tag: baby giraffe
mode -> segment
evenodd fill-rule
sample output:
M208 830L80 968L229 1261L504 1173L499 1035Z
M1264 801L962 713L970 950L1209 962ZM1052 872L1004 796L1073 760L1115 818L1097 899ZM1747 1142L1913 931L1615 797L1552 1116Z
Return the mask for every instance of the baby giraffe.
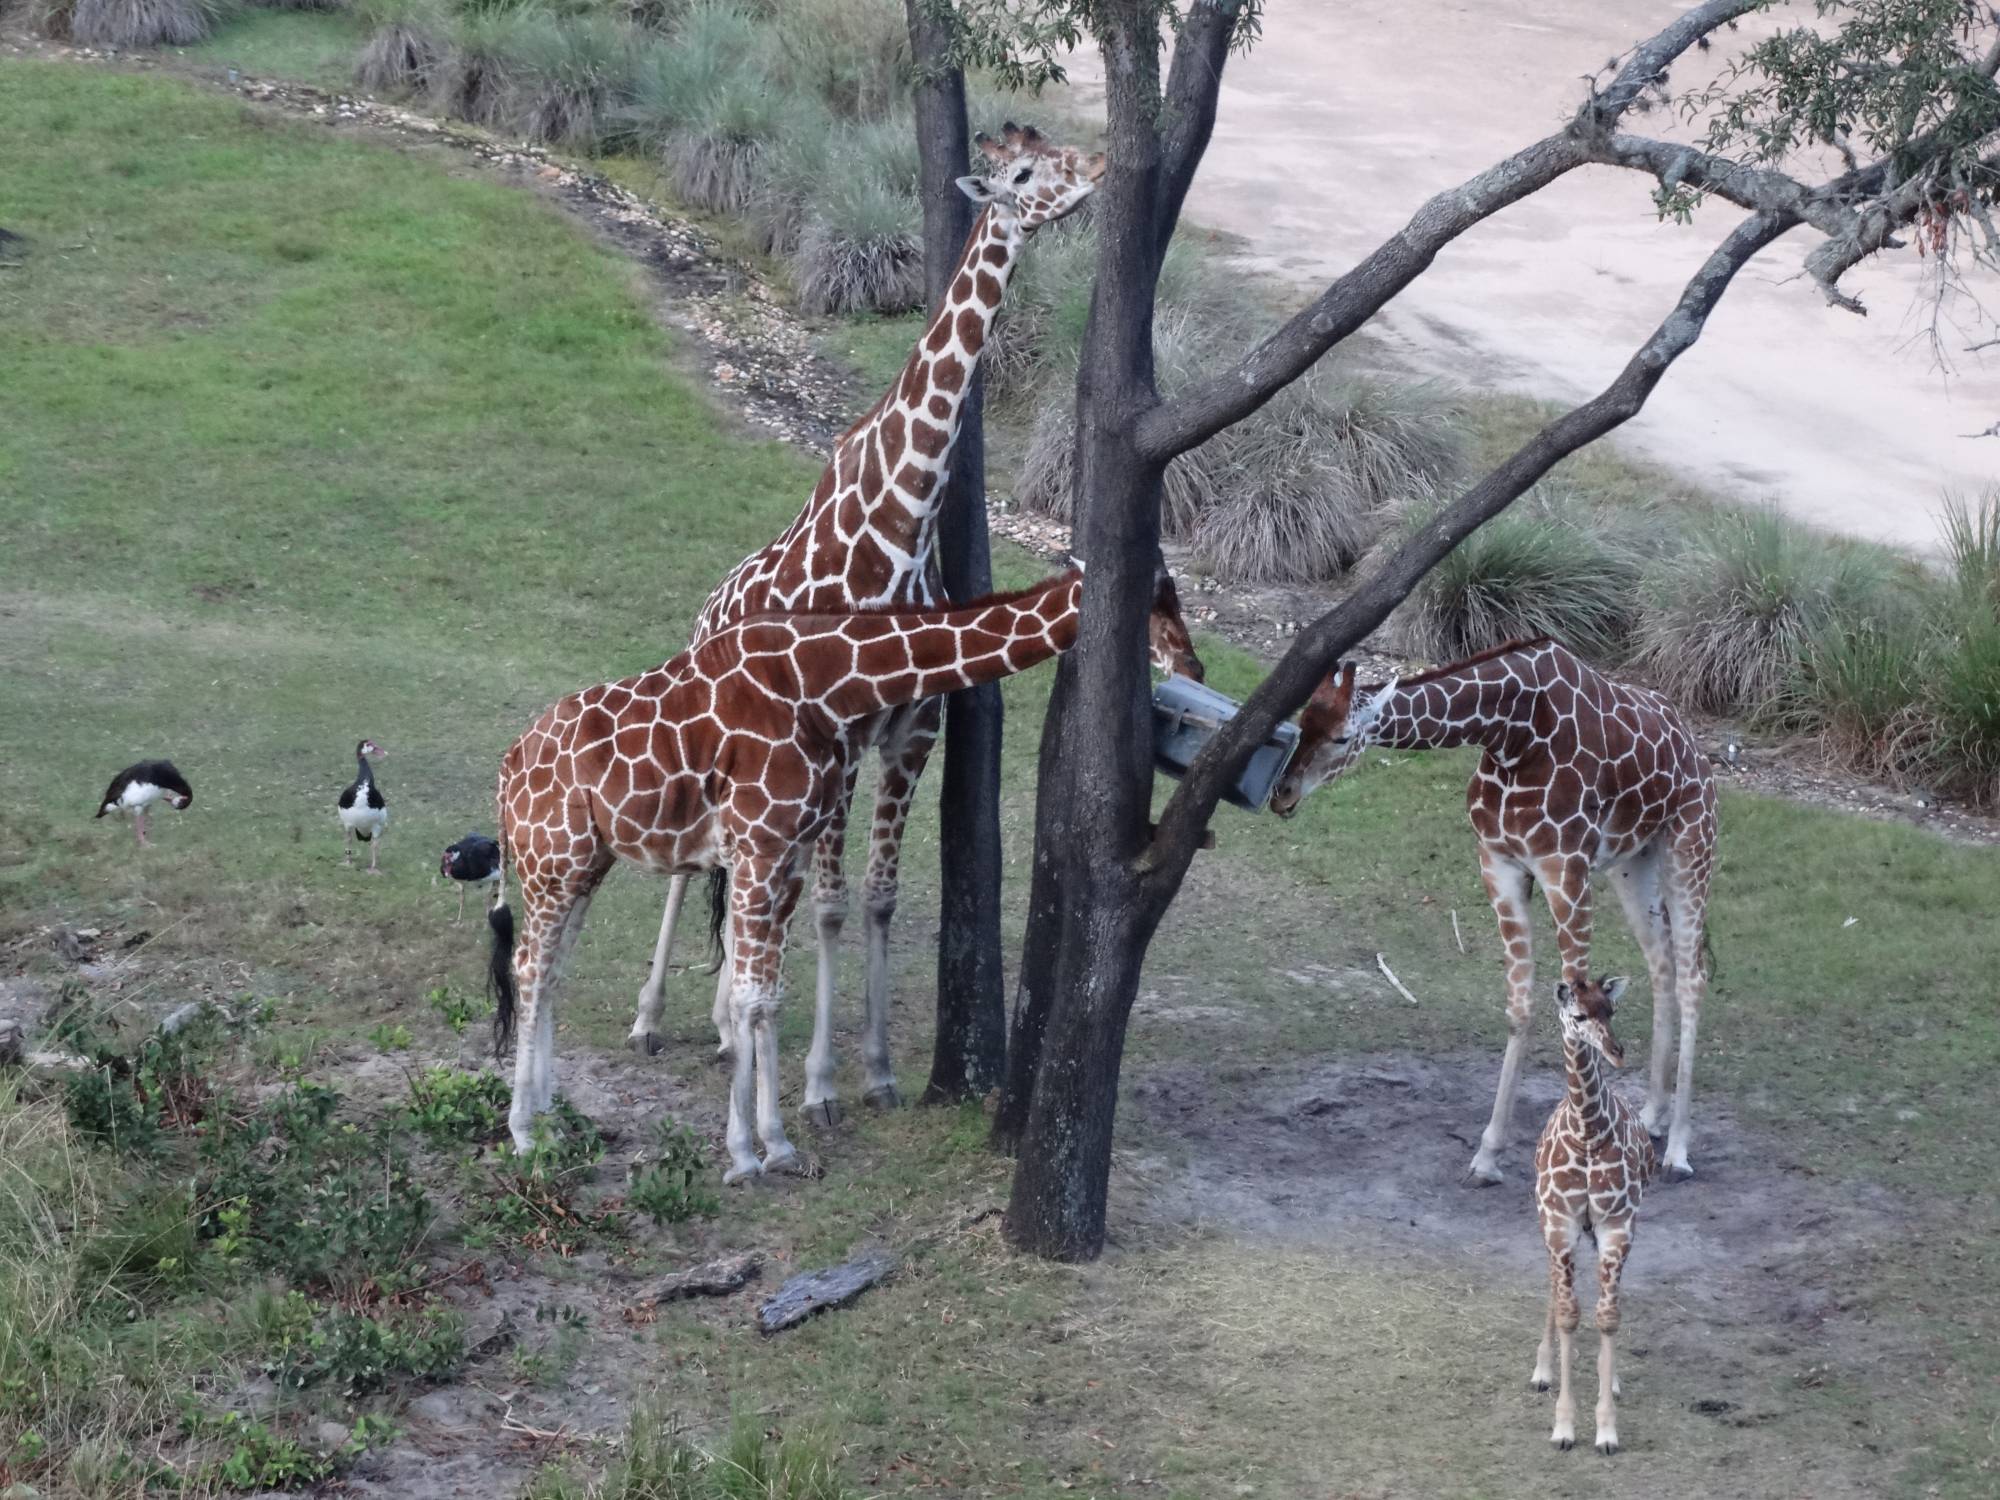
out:
M1575 1442L1575 1411L1571 1387L1573 1337L1580 1319L1575 1289L1575 1253L1580 1235L1591 1234L1597 1245L1599 1287L1595 1318L1601 1336L1595 1446L1606 1455L1618 1451L1614 1400L1620 1388L1614 1367L1613 1340L1619 1325L1618 1288L1644 1186L1656 1175L1658 1164L1653 1145L1637 1116L1612 1092L1599 1068L1600 1055L1615 1069L1623 1065L1623 1053L1610 1028L1613 1010L1627 983L1621 978L1557 984L1556 995L1566 1063L1567 1094L1545 1125L1536 1154L1538 1212L1551 1263L1549 1312L1531 1381L1536 1391L1550 1388L1552 1347L1560 1337L1560 1379L1552 1443L1567 1451Z

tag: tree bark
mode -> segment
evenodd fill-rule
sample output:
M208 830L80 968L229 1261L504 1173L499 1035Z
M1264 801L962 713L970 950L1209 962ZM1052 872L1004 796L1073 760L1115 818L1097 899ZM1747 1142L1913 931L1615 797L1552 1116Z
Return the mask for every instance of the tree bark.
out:
M1097 193L1098 266L1078 379L1075 547L1088 569L1077 641L1065 658L1066 702L1048 721L1059 776L1041 789L1051 828L1059 828L1060 926L1050 1004L1005 1226L1010 1243L1045 1257L1068 1260L1093 1258L1102 1247L1113 1121L1125 1029L1146 949L1163 905L1144 901L1134 863L1148 842L1152 767L1145 622L1155 590L1163 463L1147 461L1133 447L1137 419L1155 404L1152 340L1160 184L1158 11L1148 0L1121 0L1106 6L1098 33L1105 66L1111 171Z
M923 1100L936 1103L983 1096L1003 1079L1007 1046L1004 977L1000 931L1001 850L999 816L999 773L1004 709L1000 689L991 684L952 695L946 700L940 802L940 910L934 1057ZM969 170L970 144L962 69L952 66L947 23L926 15L919 0L905 0L913 53L918 72L915 100L928 300L935 306L942 298L976 214L955 181ZM966 397L938 521L937 548L940 580L948 600L972 599L992 591L990 544L985 511L982 379L976 374Z

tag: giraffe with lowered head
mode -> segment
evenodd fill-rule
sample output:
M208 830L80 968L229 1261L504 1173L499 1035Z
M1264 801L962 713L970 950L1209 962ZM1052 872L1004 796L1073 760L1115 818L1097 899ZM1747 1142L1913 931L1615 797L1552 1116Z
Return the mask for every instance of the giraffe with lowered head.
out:
M1595 1447L1602 1453L1619 1450L1615 1408L1619 1387L1614 1360L1614 1339L1620 1325L1619 1288L1643 1192L1659 1167L1653 1144L1643 1126L1601 1076L1600 1060L1615 1068L1623 1066L1623 1053L1611 1030L1612 1014L1627 982L1615 978L1556 986L1557 1011L1565 1058L1566 1093L1543 1129L1536 1155L1536 1196L1540 1225L1550 1258L1550 1302L1530 1384L1544 1392L1551 1386L1551 1355L1560 1343L1558 1400L1550 1441L1565 1450L1575 1443L1575 1410L1571 1387L1573 1339L1580 1320L1575 1288L1575 1255L1579 1240L1588 1234L1596 1244L1600 1285L1594 1318L1600 1332L1599 1395L1595 1415Z
M958 185L981 206L947 294L933 314L895 385L838 442L806 508L774 543L744 559L711 593L696 622L695 643L757 612L843 612L890 605L926 606L939 601L932 547L965 399L1012 273L1031 235L1082 205L1105 170L1104 158L1053 145L1032 128L1007 123L1001 139L976 137L989 174L962 178ZM882 766L862 895L867 930L863 1056L867 1102L886 1107L900 1102L888 1048L888 934L898 895L900 849L908 811L940 724L940 704L933 698L905 704L855 728L859 743L877 747ZM860 757L848 762L848 781L815 847L813 871L818 953L814 1038L807 1059L803 1111L827 1125L838 1119L831 1031L837 943L849 907L843 865L846 826ZM687 877L673 878L648 978L642 988L628 1045L649 1054L657 1051L662 988ZM1200 680L1201 667L1183 630L1176 640L1154 640L1155 666ZM728 997L736 966L722 964L712 1012L724 1056L734 1048Z
M1660 693L1607 678L1555 641L1542 639L1503 645L1454 664L1357 692L1351 664L1325 678L1301 714L1301 741L1272 798L1272 810L1289 817L1309 791L1352 766L1369 746L1424 749L1476 744L1484 751L1467 792L1483 877L1505 943L1509 1031L1493 1113L1468 1171L1480 1183L1502 1181L1498 1158L1510 1138L1512 1106L1532 1013L1531 891L1539 882L1553 918L1565 983L1579 989L1588 979L1594 871L1608 872L1648 964L1654 1001L1650 1087L1642 1121L1655 1135L1668 1120L1666 1069L1675 1007L1680 1019L1678 1063L1666 1147L1667 1170L1688 1178L1692 1073L1699 1014L1707 983L1705 959L1708 891L1716 845L1716 797L1711 768L1679 713Z
M520 1020L509 1131L523 1151L532 1144L532 1118L553 1102L554 984L598 884L620 860L669 875L723 869L728 877L729 1024L733 1034L726 1183L797 1164L778 1111L776 1036L782 946L810 856L851 790L854 762L870 746L866 730L886 712L1018 673L1069 648L1075 638L1084 575L1076 569L1015 594L997 595L953 609L882 609L836 614L760 614L709 635L658 669L572 694L546 711L504 754L497 789L503 858L501 902L492 910L497 1039L503 1046ZM1171 586L1163 583L1153 607L1152 639L1185 634ZM504 897L506 864L519 876L523 912L519 941ZM752 1148L752 1087L763 1160Z

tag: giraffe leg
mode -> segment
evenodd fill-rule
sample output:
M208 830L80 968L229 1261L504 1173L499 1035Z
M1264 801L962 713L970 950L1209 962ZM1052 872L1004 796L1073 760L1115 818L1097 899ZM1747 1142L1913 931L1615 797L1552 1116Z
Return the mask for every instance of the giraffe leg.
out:
M900 850L911 802L939 732L942 709L941 700L932 699L916 705L897 738L883 747L883 766L871 836L870 860L864 888L866 932L866 1014L863 1047L867 1103L878 1108L900 1107L890 1046L889 928L898 902Z
M1647 1102L1640 1118L1649 1135L1659 1135L1665 1119L1667 1102L1666 1067L1671 1047L1675 985L1674 946L1663 885L1664 856L1658 846L1651 846L1617 868L1613 881L1631 929L1646 958L1653 996L1653 1033Z
M776 1022L780 1001L783 938L803 883L794 871L789 850L777 856L744 853L737 859L732 881L732 963L737 973L729 996L737 1044L730 1107L729 1142L732 1164L724 1182L739 1181L755 1173L796 1170L799 1156L784 1132L780 1107ZM749 1150L748 1128L754 1085L757 1134L766 1149L761 1164Z
M1558 1449L1569 1450L1575 1442L1575 1410L1572 1389L1572 1375L1574 1336L1579 1323L1579 1310L1574 1287L1575 1266L1573 1238L1566 1229L1549 1234L1551 1254L1551 1291L1553 1318L1559 1343L1558 1394L1551 1441Z
M553 1105L556 1090L554 1056L555 1044L554 1005L546 1005L537 1014L534 1038L535 1110L546 1113ZM603 872L598 872L577 895L560 927L551 972L551 982L558 981L566 969L589 908L595 885Z
M656 1055L663 1046L658 1030L664 980L673 940L689 879L684 873L670 877L668 894L648 977L639 993L636 1017L627 1040L627 1048L647 1056Z
M1553 1379L1552 1364L1557 1334L1557 1299L1552 1285L1543 1334L1537 1346L1535 1364L1530 1379L1531 1388L1539 1392L1545 1392L1550 1389Z
M1622 1223L1602 1223L1598 1231L1599 1250L1598 1257L1599 1294L1594 1318L1600 1333L1599 1392L1595 1415L1595 1446L1599 1452L1609 1455L1619 1451L1615 1404L1618 1389L1613 1342L1620 1323L1618 1297L1622 1266L1629 1249L1631 1228L1629 1220Z
M1666 881L1670 918L1674 933L1675 987L1680 1016L1676 1084L1664 1163L1667 1174L1679 1181L1695 1175L1687 1156L1690 1142L1691 1088L1700 1011L1708 980L1703 965L1701 935L1705 931L1707 864L1704 854L1684 855L1678 848L1669 862Z
M814 846L814 906L817 953L813 1038L805 1062L805 1091L801 1110L811 1124L829 1128L838 1124L842 1114L834 1078L833 1011L836 992L838 943L849 910L844 868L846 827L859 761L847 769L841 796L830 822Z
M1507 1011L1509 1031L1493 1112L1467 1174L1472 1181L1490 1185L1505 1180L1497 1159L1511 1132L1512 1106L1532 1013L1533 966L1531 913L1528 903L1528 874L1521 866L1481 848L1482 875L1498 921L1506 956Z
M533 1147L533 1119L539 1111L537 1065L541 1016L553 1006L556 955L570 894L557 886L523 878L523 929L515 950L514 965L519 1002L514 1083L508 1124L516 1151L525 1154Z
M734 1021L731 1000L735 979L733 934L729 924L724 925L721 962L718 968L711 1018L719 1036L717 1060L727 1063L740 1054L739 1041Z

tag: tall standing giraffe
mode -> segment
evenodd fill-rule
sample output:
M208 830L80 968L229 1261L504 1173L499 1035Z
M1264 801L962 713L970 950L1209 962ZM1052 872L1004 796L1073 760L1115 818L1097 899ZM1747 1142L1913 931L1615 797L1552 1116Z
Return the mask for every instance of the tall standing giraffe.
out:
M1452 665L1356 692L1352 665L1325 678L1300 716L1301 742L1270 806L1289 817L1309 791L1349 768L1370 745L1422 750L1478 743L1484 752L1468 789L1468 811L1478 838L1482 874L1506 946L1509 1032L1494 1108L1470 1167L1472 1178L1489 1184L1503 1180L1497 1159L1510 1137L1512 1105L1532 1012L1531 889L1539 881L1555 924L1564 981L1578 988L1588 979L1592 871L1608 870L1647 962L1655 999L1647 1130L1657 1133L1667 1109L1666 1070L1675 1002L1680 1016L1679 1056L1665 1161L1672 1175L1688 1178L1689 1112L1698 1016L1706 988L1706 911L1716 840L1716 797L1711 768L1676 709L1658 692L1610 680L1552 639L1506 644Z
M1600 1332L1599 1397L1595 1413L1595 1447L1606 1455L1618 1451L1615 1399L1619 1391L1614 1361L1614 1339L1620 1325L1619 1288L1643 1191L1657 1171L1657 1158L1648 1133L1603 1079L1598 1060L1622 1068L1624 1055L1610 1028L1614 1008L1627 983L1620 977L1596 983L1557 984L1556 1001L1565 1058L1566 1094L1546 1123L1536 1152L1538 1218L1550 1259L1550 1302L1530 1384L1539 1391L1550 1388L1553 1345L1560 1344L1560 1384L1551 1442L1565 1450L1575 1442L1575 1413L1571 1387L1573 1339L1580 1320L1575 1290L1575 1255L1579 1240L1587 1234L1595 1241L1600 1284L1594 1319Z
M929 606L940 599L933 558L935 525L966 395L1017 260L1035 230L1076 210L1104 172L1104 158L1052 145L1033 128L1007 123L1001 140L976 136L990 173L960 179L960 188L983 207L968 237L947 295L929 320L896 384L840 439L805 509L773 543L746 558L713 590L696 621L695 643L757 612L841 612L892 605ZM864 1061L868 1102L889 1107L899 1102L888 1042L888 931L898 898L900 848L909 807L939 729L941 705L935 699L909 704L855 730L862 743L878 747L882 766L863 892L866 933ZM803 1110L828 1125L838 1117L831 1024L838 938L848 913L843 847L859 757L814 854L814 901L818 946L814 1039L807 1058ZM687 881L680 875L672 880L648 976L627 1044L647 1055L658 1051L662 987ZM713 1009L722 1054L733 1049L727 996L735 966L723 963ZM1185 638L1154 651L1157 666L1199 678L1201 667Z
M521 1011L509 1132L523 1151L532 1143L532 1120L553 1102L554 984L597 886L620 859L672 875L720 868L729 871L730 1016L734 1058L729 1110L727 1183L796 1163L778 1111L776 1028L783 942L810 852L837 815L872 723L883 713L1017 673L1067 649L1075 637L1083 574L1075 569L1014 595L996 595L957 609L881 610L833 615L761 614L708 636L658 669L571 695L547 710L504 754L496 788L503 855L518 875L524 910L519 944L505 899L491 911L499 998L495 1038L504 1046ZM1161 589L1153 606L1153 636L1185 631L1170 587ZM751 1149L752 1082L764 1161Z

